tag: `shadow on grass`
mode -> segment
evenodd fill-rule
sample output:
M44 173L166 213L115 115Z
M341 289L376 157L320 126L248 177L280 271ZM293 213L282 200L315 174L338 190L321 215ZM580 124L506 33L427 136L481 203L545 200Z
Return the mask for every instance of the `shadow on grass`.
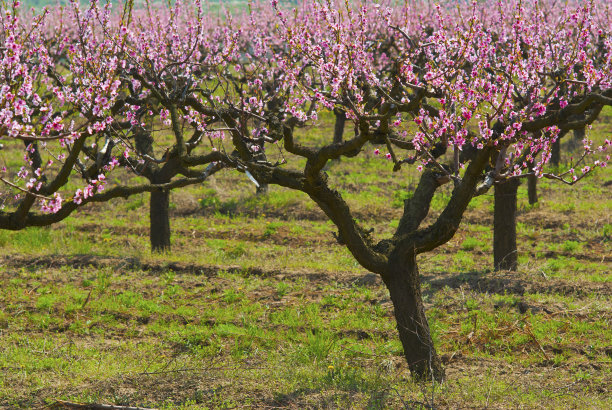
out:
M521 296L527 293L538 293L568 295L572 295L580 297L587 296L595 292L607 295L612 294L612 289L604 283L595 283L589 282L571 283L567 281L534 277L522 272L511 272L507 271L493 272L486 270L472 270L443 276L437 275L422 275L422 282L430 285L423 293L430 296L440 289L447 287L452 289L465 288L475 292L495 294L512 294Z

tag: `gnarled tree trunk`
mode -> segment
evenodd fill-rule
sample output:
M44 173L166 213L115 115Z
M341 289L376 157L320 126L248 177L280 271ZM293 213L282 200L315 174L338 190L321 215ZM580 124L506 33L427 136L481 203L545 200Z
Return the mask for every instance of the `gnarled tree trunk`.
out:
M433 379L440 383L444 380L445 374L441 361L436 352L432 339L422 300L419 274L415 254L407 256L389 258L389 273L382 277L389 291L393 305L399 336L409 368L414 378L426 380Z
M511 179L495 185L494 200L494 264L495 270L509 270L516 271L518 264L516 237L516 221L517 199L517 191L520 184L519 179Z

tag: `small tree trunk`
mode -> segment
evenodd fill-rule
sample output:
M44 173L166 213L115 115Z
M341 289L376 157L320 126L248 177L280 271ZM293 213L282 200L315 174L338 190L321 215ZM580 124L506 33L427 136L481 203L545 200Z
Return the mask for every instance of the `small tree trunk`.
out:
M516 221L517 199L517 191L520 184L519 180L514 179L509 180L495 185L494 202L494 264L495 270L507 270L516 271L518 263L516 240Z
M529 204L532 205L538 202L537 185L538 178L534 175L532 175L528 177L528 196Z
M425 313L421 295L420 279L415 254L409 257L397 258L389 260L390 272L383 278L390 293L400 339L409 368L413 377L417 379L428 380L434 379L438 382L443 382L445 374L441 361L436 352L431 336L429 327Z
M550 161L551 165L555 167L558 167L560 163L560 136L552 145Z
M336 109L334 112L336 119L334 129L333 143L338 143L342 142L346 119L346 115L345 111Z
M579 128L573 130L573 136L574 137L569 140L568 148L571 152L575 150L579 147L583 145L583 144L582 140L585 138L586 132L585 128Z
M556 140L552 145L551 150L550 164L555 167L559 167L561 158L561 139L567 134L568 130L561 130Z
M257 147L253 156L255 160L267 162L267 158L263 142L261 145L253 146L251 147ZM263 183L258 181L258 185L256 189L256 195L266 195L268 192L268 183Z
M153 252L160 252L169 250L171 245L170 238L169 205L169 190L160 190L151 191L150 200L150 237L151 247Z

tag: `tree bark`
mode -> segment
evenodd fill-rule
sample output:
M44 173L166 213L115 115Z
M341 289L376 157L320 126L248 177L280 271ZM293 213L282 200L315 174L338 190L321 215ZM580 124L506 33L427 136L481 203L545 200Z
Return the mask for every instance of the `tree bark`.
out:
M422 300L419 272L416 262L416 257L414 253L406 257L390 257L389 262L389 272L383 279L389 291L393 305L399 336L409 368L413 377L417 379L426 380L433 379L438 382L444 381L445 373L440 359L436 352L432 339Z
M150 236L151 248L153 252L158 252L169 251L171 244L170 239L169 202L169 190L156 190L151 192L150 199Z
M39 149L37 141L32 142L30 141L24 140L24 143L27 150L27 156L31 163L31 169L34 173L37 169L42 168L42 160ZM42 175L40 179L43 182L47 182L47 179L45 175Z
M507 270L516 271L518 263L516 239L516 221L517 199L517 191L520 184L519 179L512 179L495 185L494 202L494 264L495 270Z
M529 204L532 205L538 202L537 185L538 178L534 175L532 175L528 177L528 196Z
M345 111L336 109L334 112L336 120L335 121L333 140L334 143L339 143L343 141L343 136L346 120L346 115Z
M550 161L551 165L555 167L558 167L560 163L560 136L552 145Z

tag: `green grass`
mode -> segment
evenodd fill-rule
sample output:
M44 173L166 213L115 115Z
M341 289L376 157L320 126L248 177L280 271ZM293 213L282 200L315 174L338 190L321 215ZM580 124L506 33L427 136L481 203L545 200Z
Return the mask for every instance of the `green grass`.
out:
M424 299L434 342L446 365L448 380L443 386L411 381L397 336L389 294L380 281L366 281L365 272L333 235L337 229L306 195L273 186L267 195L257 196L253 184L241 173L221 172L202 185L171 193L172 253L150 254L148 243L148 195L143 195L86 208L53 227L0 232L0 370L0 407L32 408L51 404L56 400L163 408L297 407L322 408L611 408L609 389L612 365L610 348L612 223L609 189L602 185L612 178L612 171L606 168L572 188L544 180L539 183L540 202L528 206L525 183L519 188L518 219L519 272L492 272L492 192L475 198L470 204L457 234L445 245L419 257ZM376 240L394 233L405 202L418 182L418 173L406 167L394 173L389 162L374 155L369 145L361 156L331 164L326 171L334 187L341 192L362 224ZM321 128L299 130L311 146L330 140L333 126L327 116ZM424 224L430 224L448 202L452 186L439 188ZM597 123L592 131L596 140L607 136L607 124Z
M306 279L302 274L265 276L219 270L204 277L194 272L163 270L155 272L123 267L112 260L108 266L47 268L17 271L4 269L0 273L8 285L3 288L0 328L4 335L0 363L6 374L0 389L3 404L27 407L39 402L28 393L35 389L46 389L48 398L172 408L229 403L260 403L264 397L278 405L293 403L365 407L374 400L384 407L425 400L422 390L432 388L409 381L391 316L388 296L381 285L363 287L352 284L358 275L330 273L327 278ZM551 391L533 391L524 376L511 393L507 389L511 382L498 372L507 367L517 372L549 365L558 367L550 389L561 389L566 381L595 388L593 392L582 391L571 403L580 406L587 399L604 407L607 399L596 394L596 387L604 385L607 375L596 369L573 371L592 362L611 363L606 351L612 334L605 317L610 315L609 300L593 294L587 298L542 294L494 294L435 285L437 290L428 297L430 325L441 354L478 358L487 365L471 368L448 366L450 383L438 387L433 399L438 405L460 403L478 406L489 400L511 399L514 404L529 406L546 399L559 405L567 402L550 398ZM481 372L489 372L491 379L480 387L477 381ZM150 384L171 388L149 392ZM116 396L117 389L128 392L125 396ZM215 396L216 389L224 390L224 395ZM185 379L190 387L178 388ZM92 374L97 384L91 386Z

